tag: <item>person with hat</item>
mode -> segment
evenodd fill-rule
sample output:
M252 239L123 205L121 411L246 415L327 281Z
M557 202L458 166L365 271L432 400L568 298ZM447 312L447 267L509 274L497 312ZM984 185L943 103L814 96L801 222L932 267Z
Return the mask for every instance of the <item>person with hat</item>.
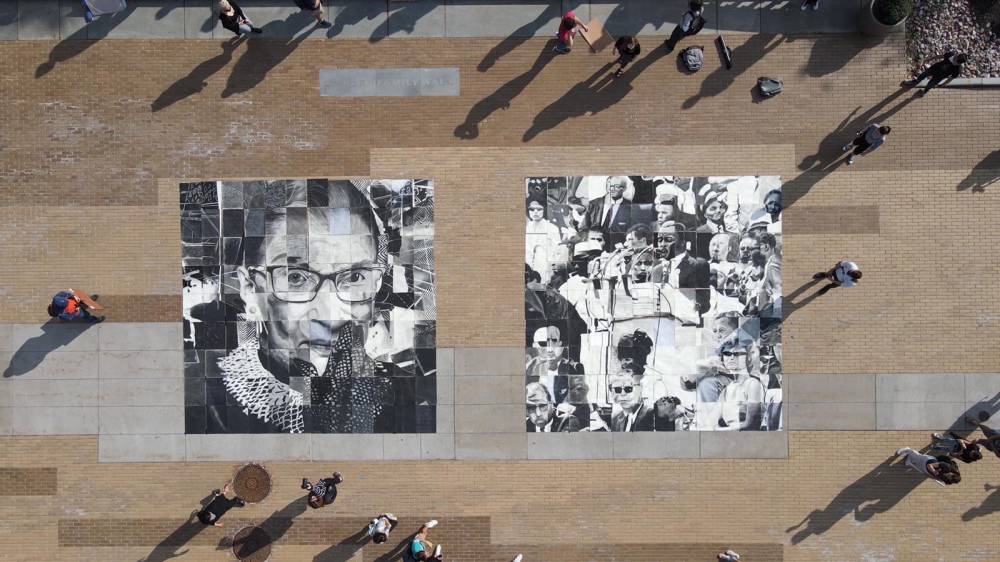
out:
M49 316L65 322L77 320L83 320L89 323L101 323L105 318L104 316L95 316L91 314L88 309L89 307L82 298L77 295L71 288L70 290L58 292L53 298L47 309L47 312ZM97 300L100 295L92 295L89 299Z
M723 219L728 208L725 198L725 193L718 190L712 190L707 192L703 200L699 206L699 214L703 222L697 227L696 232L700 234L717 234L729 231Z

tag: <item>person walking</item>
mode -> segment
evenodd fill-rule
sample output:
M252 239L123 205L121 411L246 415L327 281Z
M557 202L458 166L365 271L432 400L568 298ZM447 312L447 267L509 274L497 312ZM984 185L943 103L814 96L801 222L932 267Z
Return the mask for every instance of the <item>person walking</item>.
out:
M625 67L635 59L639 55L641 50L639 43L635 37L626 35L617 39L612 53L618 55L616 62L620 65L619 69L615 72L615 76L619 77L623 75Z
M332 27L332 23L324 18L324 14L321 0L295 0L296 6L300 8L301 11L306 12L315 17L317 21L317 25L322 28L328 28Z
M308 501L310 507L317 509L332 504L335 500L337 496L337 485L343 482L343 478L340 472L334 472L331 477L321 479L316 484L312 484L307 478L303 478L301 487L309 492Z
M689 3L689 8L684 14L680 22L674 29L672 33L665 43L668 53L673 51L679 41L685 37L694 35L701 31L704 26L706 21L703 15L704 9L703 0L691 0Z
M923 79L928 78L928 83L924 88L920 95L925 95L932 89L944 81L954 79L960 75L969 57L964 53L947 52L939 57L937 61L929 66L913 79L902 83L907 87L916 87Z
M810 8L814 11L818 11L820 0L803 0L801 4L800 9L804 11L808 8Z
M877 123L873 123L857 133L854 139L843 147L843 152L854 150L847 161L847 165L852 165L856 157L862 155L866 155L874 151L884 144L885 138L891 131L891 127L887 126L881 126Z
M957 466L951 459L942 456L936 457L924 454L907 447L896 450L896 456L903 456L907 466L927 476L942 486L956 484L961 481L961 476Z
M239 5L233 0L219 0L219 18L224 28L229 30L238 36L244 34L251 33L262 33L262 28L254 27L252 21L245 15Z
M853 287L862 277L862 272L855 262L847 261L839 261L832 269L814 274L813 279L818 280L827 279L835 287L843 286L847 288Z
M398 525L398 520L392 513L386 513L380 515L372 520L368 527L368 534L372 539L373 543L378 544L386 543L389 533Z
M936 433L931 433L932 444L928 452L935 456L946 456L950 458L961 460L964 463L968 464L982 459L982 454L978 444L963 438L950 431L946 434Z
M427 539L428 531L438 525L438 520L431 520L424 524L418 531L411 542L410 549L412 557L416 560L421 561L432 561L439 562L443 560L442 549L440 544L436 545Z
M727 551L722 552L717 555L717 562L738 562L741 560L741 556L737 553L730 549L725 550Z
M557 44L553 49L556 53L565 54L571 51L573 42L577 32L575 28L579 27L588 32L589 28L577 17L573 11L568 11L561 19L557 34Z
M91 306L73 290L71 289L65 291L61 291L56 294L47 308L47 312L49 316L65 322L80 320L90 323L99 323L105 320L105 316L93 316L89 310ZM96 301L100 296L95 294L88 298L92 301Z
M200 522L206 525L211 525L219 527L223 526L219 520L227 512L234 507L244 507L247 503L237 496L232 486L232 482L227 482L222 491L215 491L211 502L196 514Z
M982 431L986 439L976 440L974 443L994 453L1000 459L1000 432L997 431L985 425L979 421L967 416L965 419L966 422Z

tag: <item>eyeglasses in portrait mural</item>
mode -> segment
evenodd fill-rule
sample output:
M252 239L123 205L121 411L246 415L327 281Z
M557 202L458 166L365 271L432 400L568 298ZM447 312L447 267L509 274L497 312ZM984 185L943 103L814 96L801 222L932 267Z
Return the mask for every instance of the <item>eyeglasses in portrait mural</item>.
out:
M573 431L773 431L782 429L781 277L782 197L779 177L586 176L526 178L525 298L526 302L526 430L530 432Z
M436 318L433 184L426 180L307 180L203 182L180 184L184 324L186 433L404 433L436 431Z

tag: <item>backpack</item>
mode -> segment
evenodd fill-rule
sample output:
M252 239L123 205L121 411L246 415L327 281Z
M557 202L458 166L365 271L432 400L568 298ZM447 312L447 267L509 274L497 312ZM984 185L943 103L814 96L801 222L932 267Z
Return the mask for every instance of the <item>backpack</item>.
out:
M704 54L701 47L688 47L681 52L679 56L686 69L690 72L695 72L701 69L703 65Z
M782 92L783 88L783 84L781 80L767 77L759 77L757 84L759 95L763 98L771 98Z

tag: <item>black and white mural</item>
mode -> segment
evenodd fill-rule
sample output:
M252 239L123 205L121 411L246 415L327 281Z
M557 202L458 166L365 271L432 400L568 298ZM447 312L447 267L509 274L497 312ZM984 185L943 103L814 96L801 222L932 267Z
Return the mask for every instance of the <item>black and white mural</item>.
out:
M274 181L226 181L187 183L180 186L187 433L406 433L435 431L436 375L436 318L433 183L426 180L311 179Z
M586 177L533 177L526 180L525 298L526 302L526 431L773 431L782 429L781 275L782 199L779 177L590 176Z

